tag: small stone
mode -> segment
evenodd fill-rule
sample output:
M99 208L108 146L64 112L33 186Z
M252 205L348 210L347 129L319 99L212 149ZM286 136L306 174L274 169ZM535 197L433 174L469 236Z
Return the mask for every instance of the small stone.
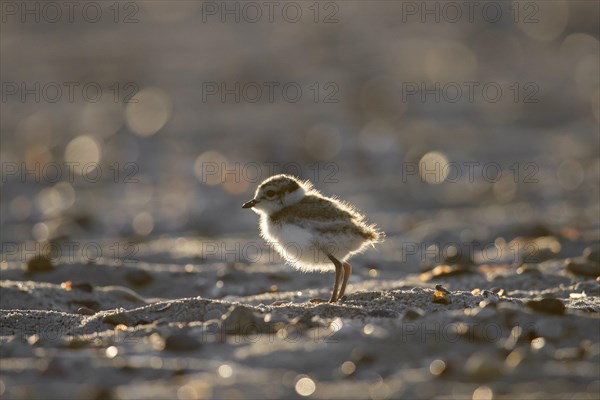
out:
M564 303L558 299L552 298L546 298L538 300L531 300L526 303L527 307L531 308L533 310L550 314L563 315L566 309Z
M87 316L96 314L95 313L95 311L86 307L81 307L77 309L76 313L80 315L87 315Z
M534 247L534 250L529 254L525 254L523 258L523 263L540 263L549 260L557 258L558 254L549 248L544 248Z
M596 245L589 246L585 248L583 252L583 256L589 261L597 263L600 263L600 245L596 244Z
M483 297L487 299L489 303L498 303L500 300L499 295L489 290L484 290L482 293Z
M24 266L24 272L29 274L49 272L55 269L55 267L52 262L47 256L41 255L36 255L27 261L27 262Z
M421 318L425 315L424 311L420 309L415 307L416 308L408 308L403 317L404 320L415 320Z
M552 230L548 226L541 223L533 223L522 227L518 229L519 233L520 234L526 237L548 237L554 234Z
M201 346L201 342L196 338L187 334L181 333L167 335L165 339L164 346L164 350L169 351L193 351L199 349Z
M130 284L136 287L140 287L145 286L153 282L154 279L151 274L144 270L138 269L133 270L129 271L125 274L125 277Z
M446 289L440 284L439 284L435 286L435 289L444 293L445 294L451 294L449 293L451 292Z
M600 276L600 263L591 261L589 261L585 258L581 257L575 258L567 258L565 261L565 268L570 272L574 274L579 275L594 277Z
M534 264L527 263L522 265L516 270L517 274L521 275L524 274L541 275L541 272L535 264Z
M445 296L445 294L441 291L437 290L433 293L432 298L432 302L435 303L440 304L444 304L446 305L451 303L451 300Z
M510 242L507 247L509 249L520 249L519 253L522 258L514 261L519 265L529 263L540 263L552 259L556 259L561 250L561 246L560 243L556 237L551 235L533 237L529 236L525 237L517 237Z
M435 267L430 271L420 274L420 279L423 281L428 281L437 278L446 277L464 274L473 272L470 267L454 264L456 265L439 265Z
M122 312L118 313L105 316L102 321L109 324L116 326L116 325L123 324L127 326L133 326L134 322L132 318L127 314Z

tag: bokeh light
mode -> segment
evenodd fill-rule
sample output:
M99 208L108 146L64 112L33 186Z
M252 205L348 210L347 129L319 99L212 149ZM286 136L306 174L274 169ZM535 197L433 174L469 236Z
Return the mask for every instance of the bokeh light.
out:
M132 225L135 232L139 235L145 236L151 233L154 227L154 220L151 214L147 212L141 212L134 217Z
M449 173L449 161L445 155L437 151L433 151L423 155L419 162L419 173L422 180L431 184L440 184L446 179Z
M540 41L552 41L562 34L566 27L569 19L569 8L566 1L542 1L534 3L537 10L534 17L529 12L530 18L523 16L518 19L518 27L527 35L533 39ZM515 2L515 7L519 7L522 2Z
M315 391L316 389L316 385L314 381L310 378L305 376L299 379L298 379L295 385L295 389L298 394L302 396L308 396L312 395Z
M201 182L208 185L213 186L222 184L224 180L223 176L223 172L227 167L227 159L220 152L213 150L208 150L199 155L194 162L194 173L197 179Z
M172 111L172 106L170 96L163 90L156 87L150 87L143 89L134 96L127 105L126 110L126 118L127 124L131 131L140 136L145 137L153 135L163 128L170 118Z
M101 155L101 148L97 141L90 136L82 135L69 142L65 149L64 158L65 162L70 163L73 167L73 171L78 174L90 174L91 178L95 180L97 175L96 171Z
M559 164L557 172L557 176L559 184L566 190L574 190L578 188L583 182L585 178L583 166L575 159L570 159L562 162Z
M306 132L305 145L306 149L310 155L319 160L327 160L336 156L341 149L342 143L342 137L338 128L332 125L324 124L320 124L315 126L314 126Z

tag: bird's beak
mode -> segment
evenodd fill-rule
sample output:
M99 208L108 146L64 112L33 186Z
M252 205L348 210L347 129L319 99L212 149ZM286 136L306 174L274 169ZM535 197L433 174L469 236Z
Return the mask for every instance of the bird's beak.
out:
M242 208L251 208L255 206L259 201L254 199L251 200L247 202L242 205Z

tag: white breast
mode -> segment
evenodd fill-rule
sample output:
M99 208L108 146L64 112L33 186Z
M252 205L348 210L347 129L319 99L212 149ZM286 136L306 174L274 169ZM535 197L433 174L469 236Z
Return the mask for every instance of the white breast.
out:
M306 271L315 271L313 270L328 271L334 269L334 266L324 253L319 250L318 239L313 232L297 225L289 224L276 225L269 222L267 216L261 219L261 231L262 235L288 263L298 269Z
M331 254L339 260L344 261L353 254L360 252L366 244L362 238L353 234L322 234L310 229L310 226L304 227L293 224L284 224L278 225L270 223L268 217L264 216L261 220L261 234L289 264L302 271L330 271L335 267L326 254Z

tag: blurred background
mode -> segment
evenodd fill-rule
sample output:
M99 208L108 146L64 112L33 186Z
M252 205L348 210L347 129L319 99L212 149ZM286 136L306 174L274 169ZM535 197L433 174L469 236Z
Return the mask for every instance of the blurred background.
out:
M139 1L131 2L81 2L72 10L60 2L2 2L1 45L1 233L3 242L44 242L69 238L127 238L141 241L165 236L229 237L243 235L257 239L255 215L239 208L261 180L275 173L288 172L311 180L326 194L337 194L355 204L387 232L393 246L406 233L443 226L445 221L459 219L469 226L451 234L466 240L493 236L485 224L508 225L540 222L549 226L574 226L581 230L598 226L599 168L599 3L591 1L451 2L351 1L329 2L277 2L270 6L259 3L183 1Z
M600 64L599 1L174 1L1 1L0 6L0 244L0 395L9 398L180 398L470 398L598 398L599 387L600 233ZM303 274L284 264L259 236L257 214L241 208L264 178L283 171L312 181L319 190L354 204L388 235L385 242L354 258L347 299L340 303L313 305L308 298L329 296L334 274ZM257 341L251 326L268 327L270 332Z

